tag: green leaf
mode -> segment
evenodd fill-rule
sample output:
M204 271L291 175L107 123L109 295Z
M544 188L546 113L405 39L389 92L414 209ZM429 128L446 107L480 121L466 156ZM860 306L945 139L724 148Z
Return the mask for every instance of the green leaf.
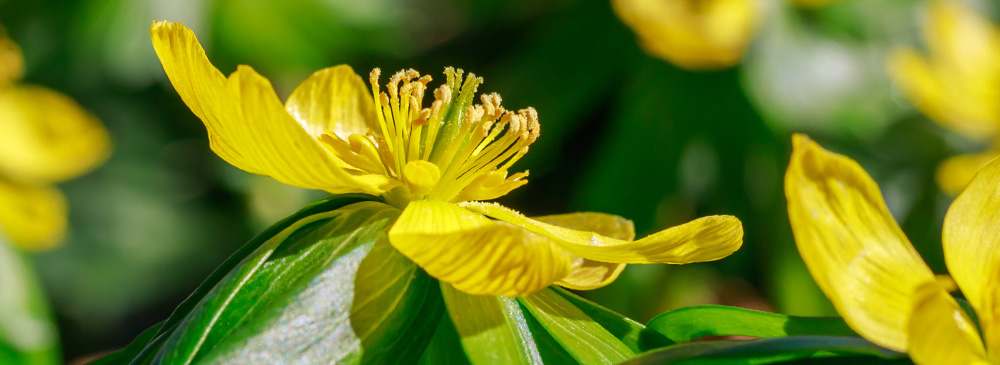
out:
M441 290L451 319L459 336L462 347L471 362L475 364L542 364L542 359L517 300L513 298L494 296L468 295L457 290L448 284L441 282Z
M144 331L126 347L105 356L89 363L89 365L111 365L128 363L142 352L142 351L153 339L158 330L163 326L162 322L154 325Z
M393 362L399 359L415 359L420 357L430 341L444 314L444 307L438 282L391 246L383 234L359 267L354 286L354 300L351 311L351 323L364 348L362 363L380 364Z
M852 359L858 356L867 356L867 360L896 360L904 357L904 355L879 347L859 337L831 336L793 336L745 341L710 341L679 344L643 354L623 363L628 364L763 364L803 359L822 358L846 356Z
M704 305L677 309L660 315L649 321L647 328L658 332L676 342L686 341L707 335L726 336L745 336L761 338L805 335L857 336L840 317L800 317L757 311L741 308L716 305Z
M333 196L307 208L271 228L244 247L207 280L164 325L174 327L159 330L157 336L132 363L202 363L287 362L291 359L322 363L343 362L381 363L399 358L419 358L431 340L444 311L438 283L388 244L386 230L395 220L400 211L381 202L365 201L365 195Z
M431 364L463 365L470 364L470 359L466 356L464 351L459 351L462 347L462 343L454 324L448 315L440 317L440 322L430 342L424 352L419 362L424 365Z
M560 287L552 287L553 291L561 296L574 306L590 317L625 344L633 352L638 353L653 349L671 345L675 343L661 334L649 329L637 322L580 297Z
M517 299L549 334L574 358L581 363L617 363L636 355L625 344L578 308L549 287L529 296Z
M23 255L0 239L0 364L60 364L61 360L57 332L40 284L31 265Z
M344 194L329 197L311 204L289 217L275 224L252 239L224 262L183 302L179 306L163 324L154 336L153 340L132 363L149 363L168 337L175 331L178 325L209 292L234 268L264 243L280 232L299 220L314 214L340 208L358 202L376 200L374 196L362 194Z
M256 362L276 362L291 354L326 362L343 360L360 354L360 343L349 327L348 317L353 293L353 275L377 238L398 214L398 210L378 202L361 202L332 211L319 213L300 219L265 242L219 283L178 326L156 358L163 363L190 363L196 360L215 361L239 358Z

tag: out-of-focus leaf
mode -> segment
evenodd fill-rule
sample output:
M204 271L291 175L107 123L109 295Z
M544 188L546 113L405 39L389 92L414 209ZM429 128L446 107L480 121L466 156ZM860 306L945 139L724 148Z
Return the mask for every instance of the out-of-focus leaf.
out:
M806 18L789 4L775 2L773 7L776 11L761 29L753 48L746 58L743 69L744 85L756 105L769 123L780 131L788 130L833 133L851 137L874 137L905 110L893 97L891 83L885 71L884 54L888 48L889 40L871 37L864 41L852 39L841 32L823 32L809 25ZM887 8L883 0L881 12L870 10L869 13L893 14L888 17L899 17L899 7Z
M61 363L58 338L45 297L30 264L23 255L15 250L0 238L0 364L19 364L40 365Z
M569 162L559 157L560 145L580 143L571 137L592 114L599 113L602 106L601 99L610 93L630 60L640 56L632 34L614 15L609 1L578 1L566 10L555 12L556 16L534 31L532 36L504 56L496 67L486 77L485 90L495 90L503 94L505 106L520 108L532 106L538 110L544 130L543 137L531 146L532 151L518 166L532 171L556 168Z
M798 317L719 305L704 305L682 308L670 311L655 317L647 323L647 328L659 332L675 342L686 341L709 335L722 336L744 336L761 338L800 335L857 336L840 317Z
M896 360L906 356L877 346L859 337L827 336L792 336L744 341L714 341L683 343L646 353L623 363L624 364L766 364L801 359L845 356L853 359L858 356L866 356L873 360Z
M657 332L650 330L637 322L573 294L566 290L558 287L553 287L553 291L558 294L595 321L625 344L631 350L637 354L652 349L672 345L674 342Z
M460 338L460 343L470 361L475 364L542 364L542 359L536 344L529 329L523 313L516 299L507 297L468 295L457 290L445 283L441 283L441 289L450 317Z
M517 299L541 325L547 333L553 337L578 362L587 364L592 363L618 363L636 354L617 338L578 308L549 287L526 297L521 297Z
M111 365L128 363L138 356L154 337L161 327L163 323L161 322L145 330L128 345L124 348L102 357L94 361L89 363L89 365Z
M298 220L269 239L248 256L212 289L185 318L157 354L156 361L166 363L217 362L283 362L293 357L326 363L347 360L361 355L360 341L350 327L349 317L354 290L354 274L376 240L385 237L384 229L398 216L398 210L377 202L360 202L332 211L316 213Z

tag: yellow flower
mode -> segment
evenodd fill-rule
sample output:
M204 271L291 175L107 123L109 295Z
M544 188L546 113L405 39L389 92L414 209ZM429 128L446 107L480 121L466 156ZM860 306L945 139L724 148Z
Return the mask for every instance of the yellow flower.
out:
M755 0L613 0L612 4L616 13L637 35L643 48L650 54L664 59L682 68L693 70L706 70L726 68L738 63L755 33L760 15Z
M994 161L985 166L949 208L944 222L943 245L946 263L955 281L945 276L936 277L918 255L890 214L875 183L856 162L846 157L829 152L802 135L795 135L794 150L785 179L789 216L798 249L814 279L852 329L871 342L895 351L908 352L914 361L921 364L960 364L998 362L1000 347L1000 252L997 245L1000 232L1000 161ZM956 283L978 315L985 338L985 347L973 323L950 295Z
M614 281L626 263L686 263L722 259L742 244L742 227L736 217L708 216L635 241L631 222L620 217L595 213L579 213L531 219L499 205L474 201L497 198L526 183L527 172L508 174L509 167L524 155L540 133L538 116L533 108L507 112L497 94L483 94L479 105L472 104L481 78L448 67L444 84L427 94L427 85L432 79L411 70L398 72L391 77L385 91L380 91L378 68L369 77L372 90L346 64L321 70L304 80L283 105L268 80L247 66L240 66L227 78L210 63L192 31L179 24L156 22L151 28L152 42L167 74L180 96L207 127L212 149L224 160L246 171L269 176L287 184L337 193L360 192L382 195L389 204L403 210L388 233L390 244L433 276L469 294L526 295L554 283L574 289L592 289ZM433 94L434 101L424 108L424 95Z
M979 168L999 154L997 145L1000 129L1000 71L1000 30L986 17L954 0L935 0L929 6L925 21L924 34L928 54L926 58L914 50L906 48L895 50L888 59L889 73L905 95L923 113L944 127L969 137L992 145L992 149L982 155L959 156L942 164L937 175L939 185L947 192L958 193L971 179Z
M0 235L5 235L16 246L26 250L42 250L54 247L61 242L66 230L67 216L65 198L52 184L83 174L106 160L109 149L108 135L98 120L67 96L46 88L15 83L22 75L23 59L19 48L0 28Z

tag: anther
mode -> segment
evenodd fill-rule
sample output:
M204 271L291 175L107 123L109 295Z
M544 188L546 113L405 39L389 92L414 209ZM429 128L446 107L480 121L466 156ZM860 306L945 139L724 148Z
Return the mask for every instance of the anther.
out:
M445 104L451 103L452 93L451 87L447 85L441 85L439 88L435 89L435 99L441 101Z
M478 105L471 105L467 107L463 122L467 124L472 124L478 122L482 120L484 114L484 110L482 106Z
M387 86L388 91L392 98L398 98L398 93L399 87L398 85L402 79L405 75L405 71L401 70L393 74Z
M378 83L378 80L380 76L381 72L380 68L375 67L372 71L371 71L369 76L369 80L373 87L377 87Z

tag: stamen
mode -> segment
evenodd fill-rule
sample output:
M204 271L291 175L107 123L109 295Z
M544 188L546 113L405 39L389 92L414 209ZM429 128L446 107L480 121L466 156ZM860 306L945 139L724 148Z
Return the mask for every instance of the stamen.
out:
M500 94L488 93L479 96L480 104L474 104L475 93L484 80L471 73L466 76L463 70L449 67L444 70L447 81L433 90L434 99L428 108L423 107L423 99L432 78L410 69L394 73L382 92L379 88L380 68L373 69L369 76L379 126L375 132L370 131L365 135L352 135L346 140L328 136L323 138L333 152L362 173L380 173L400 180L415 198L426 198L442 200L491 198L502 195L526 183L526 172L508 176L507 170L528 152L528 147L541 135L537 111L527 108L515 112L504 109Z

